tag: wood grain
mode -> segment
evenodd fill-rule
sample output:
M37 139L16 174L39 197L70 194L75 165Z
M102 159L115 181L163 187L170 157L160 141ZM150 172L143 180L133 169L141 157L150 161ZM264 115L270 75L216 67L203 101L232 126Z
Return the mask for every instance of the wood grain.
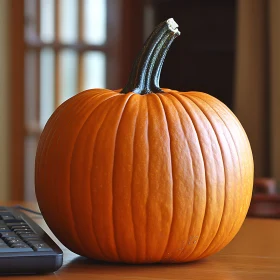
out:
M134 265L112 264L98 262L81 257L71 252L67 249L53 236L42 218L34 215L30 215L37 222L49 233L64 251L64 262L62 268L53 274L40 276L40 279L108 279L112 280L127 279L151 280L162 279L185 279L208 280L255 280L259 279L280 280L280 244L279 240L280 232L280 220L247 218L240 231L232 242L224 249L215 255L199 261L185 264L164 265L160 264L148 265ZM38 206L34 204L25 204L25 206L38 210ZM21 279L34 279L34 276L21 276ZM8 279L17 279L18 277L13 276Z
M10 128L11 138L10 151L11 157L10 164L11 191L10 198L16 200L20 200L24 198L24 170L23 166L24 162L24 96L23 92L24 86L24 19L23 11L24 7L24 1L19 1L13 0L9 1L10 9L10 28L11 32L9 33L11 45L10 57L12 73L12 78L10 81L10 94L11 114L10 118L11 130Z

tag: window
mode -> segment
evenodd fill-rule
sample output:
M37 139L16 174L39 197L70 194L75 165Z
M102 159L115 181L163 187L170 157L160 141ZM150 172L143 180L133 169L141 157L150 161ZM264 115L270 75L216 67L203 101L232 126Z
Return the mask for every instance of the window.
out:
M11 198L15 200L23 199L30 201L35 200L34 185L34 162L38 140L41 132L46 122L54 110L63 102L78 92L90 88L119 88L124 85L133 60L143 41L142 30L142 12L143 2L139 0L132 2L128 0L26 0L22 1L11 0L11 58L14 71L11 85L12 97L12 150L11 171L12 191Z
M119 47L115 39L120 33L120 27L122 23L120 19L121 0L24 0L22 4L16 1L13 8L17 10L18 15L22 15L24 21L22 29L23 45L23 69L22 73L23 85L22 111L23 115L22 125L24 129L21 139L14 140L23 142L22 147L23 190L22 199L35 200L34 185L34 162L38 140L41 132L46 122L54 110L63 102L80 91L91 88L114 88L119 87L121 71L114 71L119 63ZM20 129L20 123L16 129ZM19 24L16 28L20 28Z
M28 200L34 200L34 161L38 139L40 133L51 114L62 102L79 92L89 88L106 87L106 61L109 50L107 46L107 0L101 0L62 0L58 1L52 0L24 0L25 25L24 29L25 53L24 61L25 67L25 87L24 96L25 112L24 167L24 183L25 187L24 198Z

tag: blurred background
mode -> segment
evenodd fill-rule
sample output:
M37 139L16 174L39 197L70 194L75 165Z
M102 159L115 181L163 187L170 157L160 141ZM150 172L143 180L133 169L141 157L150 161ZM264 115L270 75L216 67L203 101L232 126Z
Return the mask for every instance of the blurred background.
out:
M34 187L34 161L38 137L47 120L56 107L71 96L85 89L97 87L115 89L123 87L128 77L133 60L145 40L156 24L171 17L178 23L181 34L174 42L168 54L162 71L161 86L183 91L194 90L206 92L218 98L234 111L246 130L253 149L256 178L265 177L280 179L280 132L278 128L280 121L280 112L277 107L280 103L280 0L274 0L126 0L0 0L0 200L35 200Z

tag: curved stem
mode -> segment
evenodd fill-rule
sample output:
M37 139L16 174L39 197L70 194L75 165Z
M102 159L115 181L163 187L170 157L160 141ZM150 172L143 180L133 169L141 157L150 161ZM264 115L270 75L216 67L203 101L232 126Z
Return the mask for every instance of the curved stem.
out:
M173 41L180 33L177 28L178 26L173 19L170 19L164 22L163 22L156 27L145 43L136 60L132 69L129 80L127 84L122 91L122 93L135 92L133 93L144 94L155 92L163 92L159 87L159 82L160 74L163 62L167 52L170 46Z
M154 85L155 79L154 73L157 72L155 68L157 68L158 60L161 60L162 53L161 53L164 49L165 45L168 43L169 37L170 36L169 32L166 32L163 36L159 43L157 45L153 52L152 56L149 62L148 68L146 74L146 84L147 84L150 91L153 92L164 92L159 88L155 89L155 83Z
M162 67L166 56L169 49L174 40L178 35L173 33L174 34L169 34L167 39L165 41L162 49L160 54L155 62L155 64L153 68L153 72L150 76L154 79L153 80L151 84L151 88L153 92L158 92L162 91L160 88L159 84Z

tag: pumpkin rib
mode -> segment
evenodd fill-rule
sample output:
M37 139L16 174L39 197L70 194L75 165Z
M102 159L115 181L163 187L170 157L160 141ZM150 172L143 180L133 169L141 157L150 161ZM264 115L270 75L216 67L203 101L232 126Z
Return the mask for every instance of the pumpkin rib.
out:
M221 157L223 158L219 139L218 139L216 131L213 128L212 124L207 117L200 109L197 105L197 108L205 118L206 121L210 127L213 132L213 136L211 137L215 137L212 139L216 139L217 143L217 146L220 151ZM197 257L193 258L192 255L195 254L196 250L199 246L199 240L196 244L195 249L189 254L187 258L190 259L197 259ZM188 97L188 95L181 94L182 96L187 97L191 103L193 103L196 105L193 101L188 98ZM204 218L202 230L202 232L204 231L204 227L206 222ZM225 173L225 169L224 171L224 176L222 177L226 182ZM221 162L223 166L223 170L224 168L224 158ZM221 219L223 216L223 210L219 213L221 213ZM218 184L219 181L218 176L216 179ZM224 204L225 202L225 195L223 196L224 200ZM209 244L211 244L212 240L209 243L209 236L208 239ZM219 228L219 226L218 225L217 228L217 232ZM217 165L215 165L217 172ZM213 237L214 239L215 237L216 233ZM217 174L219 173L215 172L217 176ZM223 204L223 208L224 210L224 206Z
M96 243L98 248L101 253L101 259L108 259L108 257L102 248L101 244L100 246L100 241L96 236L96 232L94 224L93 213L93 208L91 190L90 186L91 184L90 183L88 184L89 188L89 197L91 197L90 201L91 203L91 217L92 225L91 230L92 228L92 234L95 238ZM98 137L99 131L106 119L108 114L110 111L109 109L105 108L106 111L107 109L107 113L104 115L102 120L100 119L98 120L98 124L94 140L92 139L93 144L92 145L92 153L93 157L95 155L94 151L96 142ZM108 99L104 100L106 101L109 99L110 99L111 100L107 102L99 105L103 105L107 106L107 104L108 102L111 107L109 108L113 108L115 103L114 102L111 98L108 98ZM92 170L93 160L91 160L90 163L90 170ZM112 97L116 97L116 100L114 101L116 102L119 95L120 94L116 94ZM98 109L97 106L91 116L91 118L95 112L96 114L96 109ZM89 182L91 181L92 175L90 175L89 178ZM89 123L89 127L91 127L91 123ZM111 105L110 102L112 102L112 103ZM91 171L90 174L92 173Z
M92 221L91 225L92 231L92 235L95 236L96 243L100 251L101 255L101 259L105 260L109 258L108 257L103 249L97 236L94 220L93 215L93 204L92 200L93 200L91 192L91 188L90 188L89 189L89 193L91 205L91 221ZM91 182L92 178L92 173L93 167L92 169L93 162L93 158L95 154L95 152L94 152L99 133L100 130L102 126L105 121L110 110L107 110L106 114L104 116L102 122L99 118L99 126L96 131L94 141L92 145L92 159L91 159L89 179ZM118 97L120 95L116 93L116 94L111 97L108 98L98 105L92 112L87 120L88 121L90 121L90 119L95 112L101 105L105 105L105 101L107 103L112 102L114 98L115 102L111 104L110 104L112 108ZM89 188L91 185L92 184L89 184Z
M78 133L73 146L71 157L70 174L70 177L73 172L71 172L72 168L73 169L72 165L73 159L74 154L76 149L77 143L79 136L87 123L95 112L97 108L104 104L107 101L112 98L117 96L119 94L117 94L113 92L107 92L105 93L98 94L95 96L96 98L101 97L100 99L104 98L103 99L98 101L96 106L92 108L90 113L89 113L87 117L84 121ZM92 236L93 234L94 238L96 241L97 246L102 256L103 255L104 255L95 237L95 234L93 230L92 232ZM70 195L70 200L71 198L71 192L72 194L71 188L71 184L69 189ZM83 254L86 255L88 248L87 248ZM71 208L73 212L73 207L72 205L73 203L71 201ZM85 103L88 104L89 100ZM73 220L75 219L73 215ZM70 178L70 182L72 181ZM87 246L89 245L84 245Z
M77 224L73 210L73 205L72 207L73 201L73 184L71 184L72 180L71 181L71 176L72 162L74 151L76 148L78 137L80 133L86 124L90 119L92 115L98 107L105 103L107 101L117 96L117 94L115 94L115 95L107 97L103 100L95 107L92 110L84 121L84 122L78 131L76 135L76 139L75 139L73 147L71 151L70 163L69 172L70 179L69 192L70 196L69 194L70 204L69 202L70 207L69 208L72 214L73 220L72 218L73 226L74 230L77 238L77 240L79 240L82 250L84 250L83 254L87 255L86 254L87 250L86 246L85 248L82 240L81 242L80 236L77 229L76 224ZM104 254L100 248L101 253L104 255ZM100 95L98 96L103 96L101 95ZM92 100L96 98L91 99ZM88 104L88 103L89 102L85 103ZM97 244L99 243L97 242L96 242Z
M48 136L51 135L50 139L48 139L47 143L49 144L45 146L45 143L43 146L46 152L45 153L44 159L47 154L48 154L48 151L53 142L52 142L57 132L58 130L59 132L59 126L55 125L57 126L50 132L49 132L48 128L49 123L46 127L46 130L43 131L47 133L47 137ZM56 113L58 114L56 121L58 121L60 116L62 116L64 110L70 106L71 104L72 106L72 100L68 100L70 101L64 103L61 105ZM78 102L74 105L78 108L79 111L80 107L78 106L80 103L82 104L85 102L82 100L78 100L81 102ZM58 201L60 201L59 200L55 194L54 197L52 192L52 197ZM43 201L46 201L46 195L43 195L44 197ZM51 221L48 221L48 217L46 217L47 224L48 223ZM49 178L49 176L40 175L47 178ZM44 178L43 182L47 182L46 178L45 180ZM51 184L49 185L53 186L56 184ZM58 203L54 205L60 205L60 203ZM45 170L46 169L43 169L43 173ZM41 153L43 154L43 150ZM60 110L63 109L63 111ZM56 192L53 193L56 194ZM57 211L58 213L60 212L58 211ZM49 133L48 135L48 131ZM62 122L62 119L61 120Z
M241 166L240 159L237 147L233 136L227 125L223 119L220 115L218 111L212 106L204 99L199 96L195 95L193 95L197 98L203 101L214 111L224 124L231 138L234 145L238 160L239 172L241 183L240 185L244 184L243 183L243 178L241 170ZM226 242L225 241L229 235L231 235L232 230L234 227L236 222L240 216L241 210L241 208L240 207L239 216L238 214L229 232L228 236L225 237L223 241L217 246L217 244L215 248L221 248L225 247L222 245ZM231 154L232 156L232 152L231 150ZM241 190L242 192L242 187ZM203 254L202 255L203 257Z
M163 95L159 94L154 95L159 99L161 105L164 113L166 125L167 125L167 132L169 136L169 143L170 161L171 174L172 188L172 215L171 222L169 230L168 239L162 254L161 259L165 254L169 244L171 235L172 229L174 225L174 208L175 210L174 203L175 203L174 198L174 191L175 193L174 187L175 183L174 182L174 176L173 172L174 168L172 158L172 154L171 136L169 126L170 126L168 121L167 114L165 107L162 101Z
M51 115L53 116L53 120L55 120L55 123L50 123L50 121L49 120L47 124L43 134L41 135L45 138L44 140L41 136L39 143L41 146L42 144L42 149L40 152L41 156L45 159L50 147L52 144L53 139L58 131L59 131L59 126L55 125L62 115L64 110L70 106L71 104L72 106L72 101L69 100L69 101L62 104L58 109L55 114ZM42 180L44 183L48 181L49 176L45 176L44 174L46 170L43 168L41 172L40 177L47 178ZM42 202L46 201L46 197L48 197L45 192L43 195L43 199L41 199ZM55 126L55 128L51 130L47 130L50 124ZM39 198L40 200L41 190L38 194L38 190L36 194L37 195L37 199ZM44 207L43 203L41 203L41 208L40 208L43 212L44 214ZM77 102L76 106L78 107L79 103L84 104L83 100L79 101L81 102ZM56 198L57 196L52 194L51 196L58 201L60 200ZM48 220L48 219L49 218L47 217L45 218L48 224L52 221ZM41 162L41 159L36 158L36 160L40 160ZM45 145L45 141L47 144L49 145ZM55 195L58 192L54 192ZM60 205L60 203L59 203L55 205ZM50 184L51 186L55 184Z
M131 213L133 229L135 243L135 247L136 253L135 262L137 262L138 254L138 249L136 237L135 231L136 233L136 225L135 217L132 204L133 198L133 181L135 170L134 172L135 160L135 138L137 125L139 117L139 103L137 107L137 112L135 112L136 116L135 121L135 127L133 137L133 141L132 151L133 149L132 158L132 165L131 184L130 201L131 209Z
M243 127L235 115L230 112L231 114L233 123L235 123L236 128L241 136L243 138L242 143L246 143L247 148L243 148L243 149L246 154L246 158L251 158L252 160L250 161L253 165L253 161L250 144L247 137ZM246 193L248 194L246 195L243 194L243 197L247 197L247 201L243 200L242 208L239 210L244 209L244 204L247 209L248 209L250 201L252 195L253 177L253 171L250 177L251 177L251 184L250 182L251 188L250 193ZM236 229L236 224L235 224L230 233L233 237L232 238L234 237L242 225L245 218L245 215L244 218L240 223ZM228 109L223 103L219 103L218 105L225 113ZM214 97L211 98L210 95L208 99L212 102L215 101ZM241 190L242 191L244 191L243 184L244 186L244 179ZM242 173L241 171L242 177L243 178L247 176L245 174L243 177L243 172ZM240 165L240 170L244 171L241 168L241 163ZM250 170L252 169L248 168L245 170ZM252 164L252 168L253 170L253 166ZM232 235L232 231L234 232ZM224 244L220 245L223 246L223 245Z
M232 118L232 122L235 123L236 128L240 133L240 134L244 141L248 143L248 139L245 131L237 117L232 113L224 103L220 102L217 103L217 99L209 94L197 92L191 92L191 94L196 96L201 99L201 95L206 95L207 97L207 101L205 100L203 101L207 102L211 108L214 101L215 105L216 106L223 110L223 112L227 113ZM232 138L236 147L237 147L235 140L232 133L230 129L224 120L220 115L218 111L216 110L220 117L227 127L229 132L232 136ZM248 156L247 150L248 152L248 149L245 149ZM210 101L211 103L211 104L209 103ZM241 132L242 130L242 134Z
M114 261L118 261L121 259L118 252L115 235L116 231L114 221L114 214L113 210L114 206L114 197L112 181L114 179L111 177L114 173L113 169L114 165L110 163L110 165L107 170L112 175L108 176L100 175L99 170L91 169L91 179L95 178L97 182L92 182L92 185L95 186L96 195L102 199L105 193L110 196L107 207L100 205L95 205L95 209L97 207L103 208L105 214L104 219L104 223L102 220L100 223L100 215L97 210L94 216L93 221L93 228L95 222L100 226L95 228L97 239L101 247L103 247L102 251L109 251L109 256L106 257L105 260ZM126 96L117 94L117 104L111 105L110 109L106 109L107 113L104 119L104 123L112 123L111 127L109 126L100 125L100 128L96 134L96 138L93 151L93 159L92 164L94 164L98 158L101 158L101 162L103 162L102 157L103 157L98 150L98 147L102 146L107 139L115 138L116 128L116 120L114 117L113 113L117 113L119 115L123 110L124 104L123 100L127 100L130 96ZM107 235L110 240L107 245L104 237L103 230L108 230ZM100 188L99 183L104 179L106 179L106 184L105 188ZM110 134L110 138L106 137L108 130L112 130L112 125L115 125L113 133ZM91 195L93 202L95 196ZM104 160L106 160L106 155L109 154L105 154ZM110 145L113 143L109 143Z
M229 114L232 118L233 123L235 123L236 129L240 132L240 130L241 128L243 132L245 132L242 127L238 120L228 109L223 103L218 104L215 106L219 106L225 113L231 113ZM230 134L237 152L239 151L237 147L237 145L232 133L228 126L219 113L210 103L205 100L209 106L213 108L222 120L226 126L228 131ZM241 165L240 156L238 152L237 156L238 155L240 170L240 176L242 177L242 181L243 183L243 178L241 170ZM245 135L244 133L241 133L240 134L245 142L248 139L245 139ZM207 100L211 100L211 102L212 102L211 98L207 98ZM197 97L200 98L199 95L196 94ZM215 101L214 97L213 100L214 101ZM247 149L245 149L246 151L247 153Z
M118 134L119 127L122 120L123 115L126 108L130 99L134 94L132 93L125 95L125 100L124 104L122 104L123 107L118 120L115 121L118 123L116 128L114 145L113 159L114 157L112 168L112 216L113 234L115 243L116 251L117 254L119 259L122 260L122 258L120 257L119 248L122 247L117 244L117 240L115 236L117 231L116 228L115 222L114 199L114 190L115 186L114 181L115 173L114 168L115 170L115 160L116 146ZM135 239L135 233L134 235L134 241ZM119 95L122 97L124 96Z
M73 201L72 197L71 184L71 170L73 155L78 137L79 134L83 127L86 122L86 120L85 120L75 137L76 137L74 144L70 153L71 154L70 159L69 174L70 178L69 183L70 181L69 190L69 208L68 208L71 213L72 218L73 216L72 223L72 231L76 237L75 240L76 240L80 243L80 247L83 255L84 254L87 252L87 249L85 248L83 243L80 238L76 225L75 217L73 211L72 201ZM87 101L83 107L76 106L80 112L81 111L82 111L84 107L87 107L89 101L93 101L95 99L100 96L102 96L102 94L100 94L97 96L95 95ZM91 112L89 115L90 115L93 113ZM67 122L66 118L65 121L66 122ZM81 95L80 99L82 97Z
M133 195L134 215L138 217L136 225L135 237L137 240L136 244L137 244L139 248L137 257L138 263L142 262L146 260L146 255L147 239L146 235L147 231L147 217L146 213L148 196L149 184L148 172L149 168L149 158L148 119L147 96L142 96L139 100L139 104L138 121L136 125L136 129L135 133L136 137L134 140L134 156L137 160L139 164L135 166L132 179L133 181L132 185L137 192ZM139 197L139 180L142 185L142 178L144 182L141 192L140 199L140 204L138 199ZM144 169L143 177L139 179L138 172L139 169L142 173ZM141 207L137 207L138 202ZM139 147L141 148L141 153L139 148Z
M244 220L246 217L246 215L244 215L244 217L241 222L240 219L240 215L237 215L235 220L229 232L228 236L232 236L230 240L229 239L228 241L226 236L224 240L219 246L221 249L233 239L236 234L237 233L232 234L232 232L236 231L236 227L238 222L241 224L238 227L238 231L242 225ZM240 197L242 197L244 195L243 192L243 184L239 184L241 185L240 191L241 191ZM240 214L244 208L244 201L245 203L244 199L239 211ZM240 167L240 172L241 170L241 165ZM242 175L240 176L244 177ZM240 173L242 174L242 172Z
M206 198L205 204L204 217L202 223L201 229L200 231L198 241L200 238L201 234L203 231L205 218L207 210L208 201L207 197L207 184L208 179L207 177L205 161L205 156L202 148L201 141L199 135L197 126L196 121L193 120L197 119L193 116L193 113L189 111L185 104L185 102L186 100L176 93L172 92L168 93L173 96L181 103L192 122L194 129L196 133L199 144L200 149L204 167L205 190L205 194ZM185 257L184 258L185 260L189 259L189 257L195 250L197 246L198 242L196 242L196 244L192 251ZM190 226L190 230L192 229L193 225L193 214L192 219ZM182 253L184 252L188 243L184 246Z
M252 163L252 167L254 167L253 164L253 157L251 148L249 140L247 135L242 125L236 116L232 113L231 115L234 123L239 131L239 133L242 137L243 140L242 143L245 143L246 147L247 145L246 149L244 149L247 155L247 159L248 157L252 159L252 161L249 161ZM219 105L222 110L226 111L227 109L226 105L222 103L219 104ZM211 100L216 100L213 98L208 98ZM249 170L253 170L249 168ZM252 185L253 187L253 184Z
M189 153L189 159L190 161L192 178L194 178L194 166L192 157L190 152L189 141L188 137L187 136L185 128L182 123L182 118L181 114L177 113L178 118L180 123L181 130L183 131L185 140L186 140L188 149L189 150L188 155ZM188 115L185 109L180 101L174 96L170 94L171 95L165 95L172 103L178 113L178 106L181 106L184 113ZM195 184L194 179L192 183L193 189L192 208L192 212L191 217L193 216L194 208L194 199ZM187 239L183 248L181 248L180 252L177 257L181 255L184 251L187 244ZM187 221L186 221L183 228L183 232L186 232ZM191 227L191 223L190 222L189 227L188 234L185 236L188 236Z
M235 147L239 163L239 171L241 180L241 184L243 187L243 175L241 171L241 163L238 149L234 138L232 134L232 133L223 119L220 115L218 111L209 104L209 102L205 101L217 114L224 123L229 133L230 134ZM242 210L242 209L240 206L239 216L237 216L237 217L229 233L229 235L231 235L234 228ZM221 249L224 246L225 240L220 244ZM239 126L236 124L239 124L235 122L238 129L239 131ZM226 112L225 108L224 108L221 106L224 111ZM243 193L243 189L241 186L241 190ZM197 97L201 99L199 96ZM233 120L235 119L234 117ZM242 136L243 138L243 133ZM244 205L243 206L244 208ZM241 224L242 226L242 223Z
M51 115L45 126L46 126L45 130L42 133L39 140L37 147L35 163L35 181L37 176L36 175L39 170L38 166L39 166L40 161L44 154L45 144L49 142L49 134L56 132L56 129L49 131L48 128L50 126L56 126L56 123L59 118L64 110L68 108L71 103L69 102L64 102L64 103L60 105L57 109L56 113Z
M148 250L147 246L148 242L147 234L148 226L147 213L149 213L148 210L148 204L150 193L149 191L150 187L149 177L150 163L150 142L149 135L150 137L149 128L149 106L148 97L147 95L143 98L145 98L147 111L147 147L148 153L147 168L148 172L147 189L146 208L146 214L145 237L145 259L149 261L148 256L147 257Z
M217 136L217 134L211 122L207 116L199 106L187 95L181 94L185 97L188 98L191 102L195 104L196 106L201 112L203 114L210 125L215 135L215 137L219 145L218 146L222 156L222 160L223 166L225 184L225 186L227 181L225 173L226 175L224 164L224 156L222 150L221 151L220 141ZM221 219L219 223L218 227L213 239L210 242L208 246L210 246L213 241L214 240L219 229L220 224L223 217L225 207L226 195L226 187L224 193L224 198L223 209L221 213ZM188 256L187 258L189 259L193 259L192 256L193 254L194 256L196 252L196 248L199 247L199 241L202 239L198 239L198 240L194 249ZM205 221L206 219L204 218L203 224L202 227L201 232L203 232L205 228ZM207 189L209 187L208 183L207 185ZM205 217L206 217L207 214L205 212ZM206 209L207 207L208 203L207 205L206 203ZM196 259L197 257L193 258ZM216 165L215 166L216 168Z
M216 233L209 245L206 248L198 257L198 259L209 249L215 240L221 228L221 224L222 224L225 217L224 213L226 200L227 196L227 191L228 179L228 174L227 170L223 164L224 169L225 178L224 199L223 209L221 219ZM219 138L218 133L216 130L216 128L208 114L205 108L197 103L197 102L193 97L187 96L190 99L198 106L208 120L211 125L219 143L219 145L221 148L221 152L223 160L223 163L225 162L225 158L224 149L222 149L223 145L221 145L221 141ZM224 133L223 134L225 139L227 143L227 145L230 151L231 157L233 160L232 150L230 147L228 140ZM220 247L216 245L216 246L211 250L216 252L215 248ZM199 98L203 103L205 99L200 98ZM209 107L216 112L210 105ZM218 117L220 118L219 114Z
M172 194L169 187L172 183L170 177L170 154L168 145L164 144L169 141L169 136L167 132L167 126L164 114L160 101L154 93L147 96L149 106L148 110L149 116L149 132L150 150L149 179L149 183L150 187L147 213L149 213L147 221L148 225L147 233L148 239L148 243L147 243L149 251L148 262L156 262L160 261L160 257L168 240L168 234L170 230L170 224L172 216L172 210L170 206L172 205Z
M234 114L230 114L232 115L232 119L243 140L242 139L242 144L246 143L244 144L248 147L244 148L244 152L247 154L246 158L251 158L252 160L250 161L251 165L251 168L246 168L246 171L250 170L252 171L251 176L252 181L253 179L253 170L254 172L253 157L252 152L249 140L244 129L242 125L238 119ZM227 107L222 103L219 104L219 105L222 110L225 111L227 110ZM250 195L252 195L252 193L253 181L251 185ZM247 204L249 204L251 199L249 196L248 199ZM211 100L216 100L213 98L208 98ZM244 177L246 177L245 174Z

